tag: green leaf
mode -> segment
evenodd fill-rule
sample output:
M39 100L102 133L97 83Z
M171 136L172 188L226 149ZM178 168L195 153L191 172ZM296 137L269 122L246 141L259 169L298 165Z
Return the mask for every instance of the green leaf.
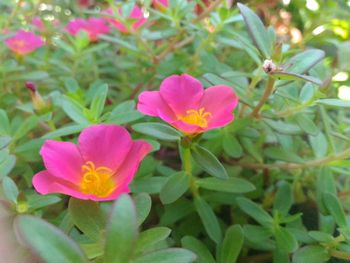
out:
M67 114L69 118L73 120L75 122L82 125L88 125L90 124L86 117L85 116L84 111L86 110L83 106L76 102L68 98L64 97L63 98L62 106L63 111Z
M332 172L329 168L325 167L318 172L316 180L316 198L317 204L319 209L322 214L327 214L327 209L323 201L323 193L329 192L335 195L336 193L336 187L334 178Z
M90 106L90 111L92 115L94 120L98 120L99 116L102 114L107 96L108 90L108 85L106 84L101 84L97 89L97 91L94 96Z
M275 196L273 208L278 211L283 215L287 215L293 203L293 194L292 189L289 183L282 181L281 181Z
M104 228L106 221L106 219L101 210L98 203L93 201L87 200L83 200L72 198L70 198L68 208L72 219L74 224L85 234L92 240L96 241L100 238L101 232Z
M191 149L192 155L195 162L205 171L209 174L215 177L223 179L227 179L228 177L226 170L224 167L214 155L208 150L196 144Z
M124 263L129 261L135 246L138 234L138 229L136 211L134 203L129 195L121 195L115 202L112 209L109 221L106 227L106 239L105 250L104 263Z
M186 236L181 239L182 248L183 247L193 252L197 255L196 263L214 263L216 262L213 257L206 245L204 244L199 240L191 236Z
M182 134L173 128L167 125L159 123L137 123L132 126L133 129L138 132L144 134L154 137L161 140L170 141L175 141L180 139L182 135Z
M61 199L60 197L53 195L43 195L45 196L39 195L34 195L29 198L28 199L28 203L29 209L33 210L48 206L59 202Z
M265 155L270 158L273 159L289 162L296 163L303 163L303 159L294 153L289 151L287 151L283 148L279 147L269 147L264 150Z
M246 152L248 152L254 159L260 163L262 163L263 162L261 154L259 150L261 149L255 144L254 144L250 138L240 137L240 142L241 140L242 145Z
M339 108L337 107L346 108L350 108L350 101L346 100L336 99L320 99L316 101L319 105L320 104L328 106L333 107Z
M0 181L11 172L11 171L14 167L16 163L16 157L13 155L9 155L8 153L4 153L4 158L0 158ZM1 150L0 153L1 155Z
M87 125L75 124L74 125L70 125L65 127L60 128L51 132L45 134L42 138L45 139L50 139L65 136L75 134L81 132L86 126Z
M305 115L305 114L302 113L300 114L295 115L295 118L300 128L306 132L308 134L315 136L320 132L318 128L310 118Z
M147 217L149 214L151 209L152 203L152 201L150 195L146 193L141 193L134 196L134 200L137 213L137 221L138 225L141 225Z
M292 73L303 74L307 72L318 63L325 57L325 53L323 50L317 49L309 49L307 50L302 52L294 56L287 61L286 60L285 64L288 68L288 72Z
M131 100L122 103L116 106L112 111L108 118L108 122L109 122L120 125L132 122L143 117L143 115L135 109L135 102Z
M149 229L141 233L137 241L135 250L135 254L138 254L146 252L158 243L165 239L170 235L171 231L172 230L166 227L155 227L150 229Z
M29 215L25 215L19 216L15 219L15 227L19 234L23 239L27 246L34 250L45 262L56 263L82 263L87 262L87 260L80 248L74 241L59 229L43 220Z
M189 178L185 172L181 171L174 174L169 177L166 182L161 189L160 194L160 199L163 204L169 204L176 201L179 198L188 190L189 184Z
M222 236L222 232L217 218L212 208L205 200L200 197L196 197L194 200L195 207L200 217L206 231L211 239L218 244L221 242Z
M290 72L277 71L275 72L271 72L270 75L275 78L277 79L286 80L296 80L294 81L303 80L309 82L310 82L319 86L322 86L323 83L322 80L312 76L299 74Z
M311 263L322 263L327 261L330 257L329 253L328 253L327 249L321 246L313 245L309 245L311 246L306 246L301 248L294 253L293 258L293 263L306 263L304 262Z
M35 115L32 115L23 122L22 123L18 128L14 134L13 136L13 140L17 140L28 134L28 132L37 126L39 120L38 119Z
M334 240L333 236L327 233L319 231L312 231L308 232L309 236L315 240L316 241L326 243L330 243L334 241Z
M271 56L271 44L269 36L267 31L264 25L258 16L250 9L246 6L240 3L237 3L237 7L238 7L243 17L248 30L248 32L253 41L255 45L259 50L264 58L270 58Z
M243 153L243 150L240 144L236 138L237 137L227 134L225 134L223 138L223 148L226 154L230 156L230 157L237 158L241 157Z
M10 133L10 124L6 111L0 109L0 124L1 122L0 129L0 135L9 135Z
M220 254L221 263L232 263L236 262L242 248L244 239L243 230L240 225L233 225L235 226L230 226L227 230L223 241L221 249Z
M327 154L328 146L328 142L326 137L323 132L319 132L316 136L309 136L309 140L313 151L316 157L321 158L321 157L325 157Z
M253 191L256 189L254 185L248 181L247 180L235 177L230 177L229 179L225 180L220 179L216 178L206 178L198 179L197 182L198 186L202 188L224 192L235 193L244 193L248 192Z
M131 50L134 51L138 52L139 50L136 46L123 40L119 39L119 38L106 35L101 35L100 34L99 39L106 40L106 41L114 43Z
M6 176L7 177L4 177L2 181L3 191L6 198L11 201L15 203L17 203L17 199L19 192L17 187L15 183L11 178Z
M159 250L142 256L132 261L132 263L191 263L195 261L196 257L197 256L190 251L185 249L179 248L169 248L167 249Z
M329 212L334 218L339 227L345 228L347 225L346 217L343 209L339 200L335 194L328 192L324 193L322 195L323 202L326 208Z
M6 147L11 143L12 139L10 136L1 136L0 139L0 150L4 149Z
M277 226L274 233L277 245L277 249L281 251L288 252L290 253L294 251L298 248L298 243L294 236L288 230L282 227L278 226Z
M248 199L247 198L239 197L240 198L236 198L237 203L241 210L245 212L245 213L249 215L262 225L267 227L271 226L273 222L273 218L260 206Z
M283 134L292 135L297 135L302 134L302 131L299 126L293 124L287 123L281 121L277 121L269 120L265 119L264 122L271 127L271 128L279 133Z

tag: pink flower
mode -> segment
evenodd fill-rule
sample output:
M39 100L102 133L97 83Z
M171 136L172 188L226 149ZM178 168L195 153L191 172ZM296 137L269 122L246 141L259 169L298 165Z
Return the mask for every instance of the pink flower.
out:
M153 0L152 2L154 7L162 11L169 6L168 0Z
M234 117L232 112L238 103L238 98L230 87L222 85L214 86L204 90L202 85L198 80L187 74L181 75L174 75L167 78L160 84L160 91L147 91L143 92L139 95L137 108L141 112L147 115L156 116L167 122L174 127L186 134L198 134L214 128L222 127L230 123Z
M95 42L93 41L97 41L99 35L108 33L109 32L109 28L106 24L104 19L98 18L94 18L84 19L78 18L70 21L66 27L66 29L70 34L75 36L76 35L82 30L87 32L89 36L90 41Z
M41 32L45 31L45 26L43 22L40 17L34 17L32 20L32 24L35 28L36 27L37 30Z
M42 171L36 174L33 178L33 184L35 188L40 194L59 193L65 194L80 199L88 199L98 201L113 200L122 194L130 191L128 186L135 174L141 161L151 150L152 146L146 142L141 140L133 141L125 128L115 125L107 125L101 124L91 126L83 130L78 139L78 145L68 142L64 142L47 140L42 147L40 152L47 170Z
M5 40L4 43L14 52L20 55L24 55L32 52L38 48L44 45L44 43L43 39L39 36L35 35L33 32L21 30L18 30L14 36Z
M135 4L135 5L128 19L128 20L132 20L134 21L131 26L135 30L142 26L147 20L144 16L142 11L140 7L139 6ZM109 17L105 19L110 23L118 30L121 32L126 33L129 31L125 25L120 21L116 19ZM105 14L106 13L110 15L114 15L112 8L108 8L110 9L105 10ZM122 15L122 11L123 10L119 9L119 14Z

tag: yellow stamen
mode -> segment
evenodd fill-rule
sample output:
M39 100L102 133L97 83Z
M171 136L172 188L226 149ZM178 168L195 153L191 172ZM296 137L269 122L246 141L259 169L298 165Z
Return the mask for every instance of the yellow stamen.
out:
M204 107L197 110L193 109L185 111L187 115L178 117L180 120L188 124L195 125L196 125L202 128L206 128L208 125L208 118L209 118L213 115L209 112L206 112Z
M104 198L111 194L115 189L116 185L112 178L113 173L111 169L103 166L96 168L94 162L88 161L82 166L82 170L83 176L80 187L82 193L87 194L93 195L97 197Z

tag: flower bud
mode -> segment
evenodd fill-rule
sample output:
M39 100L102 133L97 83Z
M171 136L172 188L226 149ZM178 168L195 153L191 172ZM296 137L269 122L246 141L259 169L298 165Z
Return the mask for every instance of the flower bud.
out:
M49 106L44 100L38 91L35 83L28 81L25 83L25 87L31 92L31 97L34 109L38 112L41 113L45 112L49 107Z

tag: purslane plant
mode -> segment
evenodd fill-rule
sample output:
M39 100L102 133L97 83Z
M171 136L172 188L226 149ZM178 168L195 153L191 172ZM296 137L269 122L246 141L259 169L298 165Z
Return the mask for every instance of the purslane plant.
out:
M245 5L221 1L164 0L144 1L45 1L29 1L0 2L1 54L0 78L0 247L3 262L186 263L231 263L236 262L313 263L350 261L350 233L348 220L349 172L348 109L350 105L345 96L349 75L346 10L350 10L346 3L324 3L318 7L302 1L270 1L269 5L248 3L252 9Z

